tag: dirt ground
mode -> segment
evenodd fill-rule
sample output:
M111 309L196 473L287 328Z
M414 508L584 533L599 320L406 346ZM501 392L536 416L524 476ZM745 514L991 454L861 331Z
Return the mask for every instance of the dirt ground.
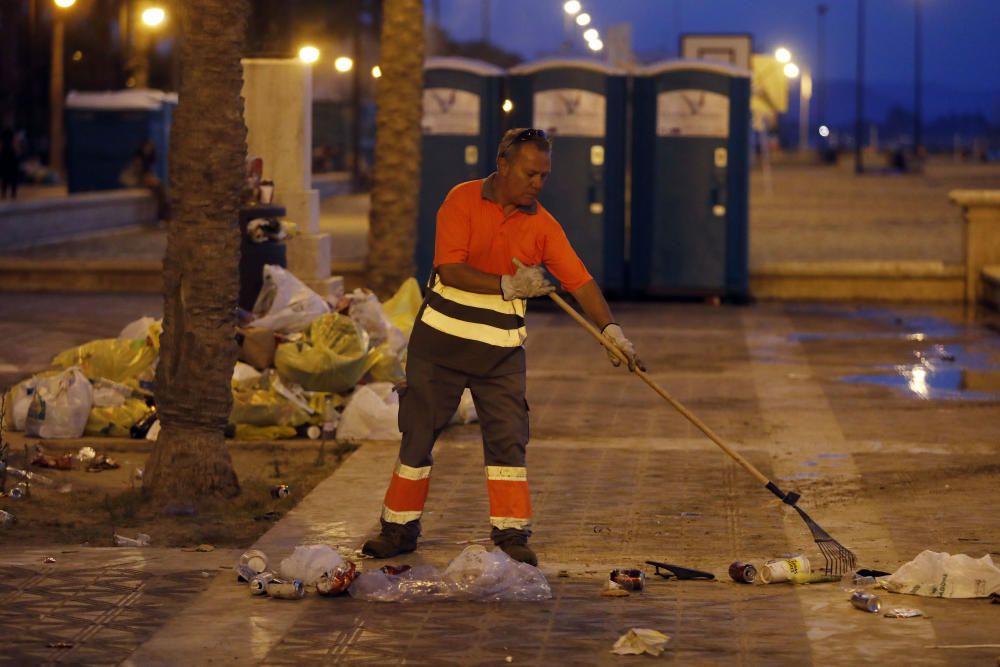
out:
M134 539L139 532L151 536L151 544L158 547L194 547L202 543L220 547L242 547L253 542L298 502L318 483L330 475L357 446L304 439L264 442L227 441L242 491L235 499L213 501L199 508L195 516L164 516L151 511L142 495L142 470L152 445L146 441L112 438L89 438L41 441L15 433L6 435L11 449L8 467L29 471L42 479L30 483L30 497L16 500L9 496L0 498L0 508L17 516L17 522L0 533L0 544L24 546L51 545L113 546L115 533ZM60 470L24 464L25 455L32 461L39 449L51 457L77 453L83 447L89 447L117 463L119 468L91 472L77 459L72 470ZM291 492L283 498L271 498L272 486L285 483ZM15 488L22 480L8 473L5 489Z

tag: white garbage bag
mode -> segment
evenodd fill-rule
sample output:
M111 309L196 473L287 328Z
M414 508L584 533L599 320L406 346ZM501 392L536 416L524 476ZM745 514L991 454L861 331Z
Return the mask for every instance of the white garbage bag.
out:
M368 332L372 345L376 346L390 340L390 336L395 339L393 347L394 351L406 345L406 337L392 324L374 293L358 288L348 295L350 302L347 315Z
M314 585L324 573L331 572L344 565L344 560L338 552L326 545L296 546L291 556L282 560L279 567L280 576L286 580L298 579L305 585Z
M894 574L878 579L882 587L891 592L929 597L960 598L981 598L1000 591L1000 572L988 554L976 559L964 554L951 555L947 553L924 550L915 559L901 566Z
M263 285L254 306L253 311L257 318L252 323L253 327L285 332L298 332L304 330L318 317L329 312L331 308L321 296L309 288L291 273L276 265L265 265L263 271Z
M148 316L144 316L126 325L119 334L117 338L126 340L145 339L151 335L158 338L162 329L162 320Z
M400 440L402 436L398 428L399 399L391 383L377 382L372 384L357 386L342 414L336 432L336 438L344 440Z
M91 410L93 399L93 388L79 367L73 366L54 376L38 379L28 411L25 425L27 434L32 437L51 438L77 438L82 436Z

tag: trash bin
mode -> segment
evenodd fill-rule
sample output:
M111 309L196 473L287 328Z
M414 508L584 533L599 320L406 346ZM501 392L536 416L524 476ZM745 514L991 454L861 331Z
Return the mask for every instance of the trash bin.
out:
M552 172L539 200L560 223L577 252L599 284L607 291L620 291L624 286L626 99L626 78L624 72L596 61L567 59L553 59L512 67L510 76L511 126L544 129L553 139Z
M251 241L246 230L251 220L259 218L280 218L286 214L286 208L275 206L258 206L239 209L239 224L241 237L239 271L239 308L251 311L262 287L264 266L270 264L287 268L286 245L283 241L268 241L257 243Z
M123 188L120 178L122 172L145 141L153 141L157 156L154 172L162 183L167 183L168 150L173 111L177 102L177 94L153 90L130 90L109 92L71 92L67 95L65 112L67 189L71 193Z
M677 60L650 65L635 73L633 103L633 147L630 264L631 289L648 295L677 296L719 296L741 301L748 296L748 215L750 100L750 71L727 64L692 60Z
M451 189L462 182L487 177L495 168L495 149L500 137L503 70L491 64L475 60L455 57L440 57L426 60L424 71L422 163L419 214L415 255L418 283L425 284L429 277L433 262L437 210Z

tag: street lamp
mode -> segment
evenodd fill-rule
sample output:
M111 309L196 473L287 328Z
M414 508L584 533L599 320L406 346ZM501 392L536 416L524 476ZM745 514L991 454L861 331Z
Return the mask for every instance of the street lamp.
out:
M320 56L320 52L319 49L311 45L306 45L299 48L298 55L300 61L306 64L312 64L318 61Z
M563 8L565 13L572 16L577 14L581 11L582 7L581 3L577 0L569 0L563 4Z
M800 68L796 64L791 62L787 62L784 66L783 71L786 77L793 79L798 77L800 73Z
M148 27L153 28L159 27L164 21L166 17L166 11L162 8L155 5L144 10L141 15L141 22Z
M338 72L345 73L349 71L353 68L353 61L350 57L342 56L336 59L334 63L334 67Z
M377 79L382 76L382 72L379 65L372 66L371 73L372 77Z
M575 20L578 25L582 27L589 25L591 22L591 16L587 13L582 13L577 15Z
M63 11L55 11L53 18L52 57L50 73L49 107L50 105L49 163L50 169L60 177L64 169L63 140L64 49L65 29ZM54 5L60 10L65 10L71 8L77 0L54 0Z
M790 63L791 59L791 53L786 47L780 47L775 50L774 56L776 60L781 63Z
M588 47L595 52L600 51L603 47L603 42L599 39L595 39L588 42Z
M583 34L585 41L590 42L595 40L599 38L599 32L594 28L588 28Z

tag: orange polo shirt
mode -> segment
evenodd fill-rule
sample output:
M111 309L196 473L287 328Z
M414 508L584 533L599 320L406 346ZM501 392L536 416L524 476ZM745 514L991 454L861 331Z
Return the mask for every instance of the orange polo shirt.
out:
M569 242L561 226L549 212L537 202L529 207L521 207L508 217L504 217L503 207L497 201L493 191L493 174L487 178L461 183L451 190L437 213L434 267L446 264L464 263L478 270L498 275L513 274L516 270L511 258L516 257L526 265L543 264L565 290L572 292L593 279Z

